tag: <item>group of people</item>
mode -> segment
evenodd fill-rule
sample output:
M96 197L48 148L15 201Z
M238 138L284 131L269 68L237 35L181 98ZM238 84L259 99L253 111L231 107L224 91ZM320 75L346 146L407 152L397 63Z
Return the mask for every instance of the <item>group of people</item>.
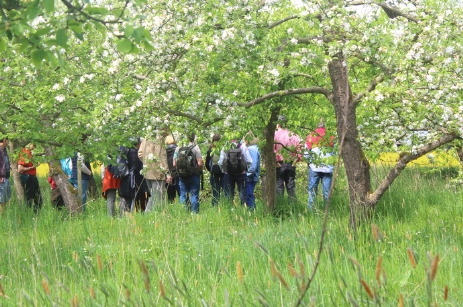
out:
M322 187L322 193L324 201L328 199L332 183L333 169L333 164L326 163L326 159L334 155L334 135L328 135L323 120L321 120L316 129L307 136L304 145L299 136L284 127L287 121L285 116L280 115L278 118L277 127L274 138L274 151L276 155L276 191L279 196L283 196L286 188L290 200L296 200L296 195L295 191L296 169L295 164L304 160L308 163L308 201L307 208L312 211L315 207L315 203L318 187L321 181Z
M251 211L255 210L255 189L260 177L261 166L261 156L258 146L258 139L251 131L241 140L231 140L223 143L219 134L213 136L204 161L199 147L196 143L195 133L189 136L187 146L179 147L173 136L163 132L155 138L133 139L129 147L119 147L119 157L109 157L109 162L102 170L102 195L106 200L108 216L116 216L116 194L120 197L119 211L121 216L127 212L149 212L154 210L157 205L166 202L173 203L178 195L180 203L184 205L193 213L199 213L199 195L201 183L201 175L205 168L209 173L212 196L211 204L216 207L222 198L226 201L233 202L236 189L238 192L240 205L244 205ZM309 179L308 184L308 209L314 209L318 186L321 181L323 200L328 198L332 182L333 165L326 162L326 158L333 155L334 137L327 135L323 120L318 124L317 128L306 137L304 144L298 135L285 128L286 117L279 115L274 140L274 149L276 160L276 191L278 196L284 196L285 189L290 200L295 200L296 163L305 160L308 164ZM36 166L33 162L32 155L34 144L29 144L20 151L18 162L18 168L27 204L37 212L42 206L42 198L36 174ZM72 185L77 188L77 166L80 162L82 195L82 205L85 209L89 181L93 175L90 165L79 152L73 157L61 160L61 167L68 176ZM10 161L6 148L9 141L4 137L0 142L0 208L11 198L10 173ZM52 203L58 209L64 207L64 202L54 181L50 176L49 181L52 191ZM116 176L116 168L120 158L125 161L126 173L122 176ZM226 144L219 149L217 144Z
M32 160L32 152L35 148L34 144L30 143L21 149L17 162L21 185L24 191L24 195L26 204L33 209L36 214L42 206L42 198L39 183L36 174L36 167ZM11 199L12 191L10 181L11 172L10 163L10 158L7 151L8 139L5 137L0 140L0 213L3 209L3 206Z

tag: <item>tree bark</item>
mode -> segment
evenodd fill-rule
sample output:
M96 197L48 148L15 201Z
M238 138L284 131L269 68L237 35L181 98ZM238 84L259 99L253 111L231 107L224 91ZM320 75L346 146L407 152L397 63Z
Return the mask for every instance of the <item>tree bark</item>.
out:
M328 66L333 89L332 103L335 109L337 124L337 131L338 137L342 138L341 156L344 162L348 183L350 214L350 226L354 229L360 224L370 218L373 207L367 201L367 197L371 190L370 171L370 165L362 150L357 129L356 116L356 110L357 104L352 98L348 77L348 72L347 63L342 53L340 53L331 61Z
M463 148L461 145L457 147L457 153L461 164L463 165Z
M276 166L274 148L274 136L275 132L276 122L279 112L279 108L272 110L271 116L264 130L265 144L262 151L262 161L264 166L265 172L264 177L262 181L262 193L265 204L266 210L268 214L273 214L276 209Z
M14 185L17 199L19 204L23 204L25 199L24 194L24 190L21 184L20 175L18 171L18 167L17 160L14 154L14 142L10 141L9 144L9 148L10 156L9 154L10 163L10 167Z
M82 212L82 206L78 202L76 196L76 192L74 188L69 181L67 176L62 170L59 161L53 160L53 151L49 146L45 146L45 152L46 156L51 160L48 161L50 172L52 178L55 182L63 198L66 207L69 211L71 215Z

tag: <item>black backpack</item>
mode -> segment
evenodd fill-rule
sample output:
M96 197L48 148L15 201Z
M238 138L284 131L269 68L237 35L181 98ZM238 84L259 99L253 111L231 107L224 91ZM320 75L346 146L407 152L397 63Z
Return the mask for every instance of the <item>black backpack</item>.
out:
M193 146L187 146L181 147L179 148L176 162L176 166L178 174L181 177L189 177L193 175L198 173L197 160L192 151L192 150L195 145L191 145Z
M246 162L241 151L241 149L237 148L235 149L230 149L227 153L227 162L228 174L231 175L236 175L240 174L247 169L246 164Z
M116 159L116 165L112 166L109 170L113 176L113 177L118 178L122 178L126 177L129 173L128 161L127 158L122 155L118 155Z
M168 145L167 149L166 147L167 160L170 173L173 178L179 177L178 176L177 170L173 167L173 158L175 151L177 147L175 144L175 146L171 145Z

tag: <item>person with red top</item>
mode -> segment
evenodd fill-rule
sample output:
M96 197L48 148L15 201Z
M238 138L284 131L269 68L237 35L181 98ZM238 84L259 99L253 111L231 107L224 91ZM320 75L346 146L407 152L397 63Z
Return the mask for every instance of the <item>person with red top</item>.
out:
M107 167L103 167L102 173L103 177L102 184L102 194L106 201L107 210L108 216L113 217L116 215L115 207L117 190L120 188L121 179L115 178L111 172L112 165L110 163Z
M274 136L274 150L276 157L276 191L278 196L283 196L285 186L290 200L295 201L296 199L295 188L296 172L295 163L302 161L301 148L301 138L296 134L283 127L283 126L287 121L286 116L278 115L277 129Z
M28 206L33 208L34 212L37 213L42 206L42 198L40 188L36 174L36 168L32 161L33 157L32 151L35 147L35 144L30 143L20 151L19 155L18 166L18 171L20 174L21 184L24 190L25 199Z
M66 207L65 206L64 200L62 196L58 187L52 177L53 176L49 176L48 179L48 183L50 184L51 190L51 199L53 207L59 210L60 210Z
M318 184L322 182L322 192L324 201L326 202L331 188L334 165L325 164L323 160L334 155L334 136L327 135L325 125L321 120L316 129L307 136L306 141L306 151L305 156L308 160L308 189L309 193L308 200L308 209L311 210L314 208L314 204L318 188Z

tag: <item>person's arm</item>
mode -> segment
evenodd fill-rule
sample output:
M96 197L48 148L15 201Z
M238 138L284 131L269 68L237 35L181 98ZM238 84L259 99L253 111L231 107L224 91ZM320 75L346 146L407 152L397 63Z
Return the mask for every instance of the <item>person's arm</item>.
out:
M197 162L198 168L199 171L203 171L204 167L202 156L201 158L197 158Z
M25 166L21 164L18 164L18 172L20 173L24 173L34 168L34 166L28 167Z

